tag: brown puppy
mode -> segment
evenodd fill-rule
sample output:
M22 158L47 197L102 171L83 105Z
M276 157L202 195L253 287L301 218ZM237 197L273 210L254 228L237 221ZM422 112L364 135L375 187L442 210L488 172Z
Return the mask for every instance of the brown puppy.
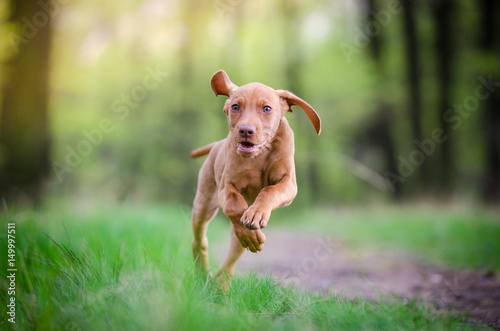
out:
M220 268L217 276L222 282L233 274L236 261L246 249L256 253L264 248L265 236L260 229L266 226L272 211L276 208L289 205L297 194L294 158L294 135L284 116L286 111L292 111L291 106L296 105L302 108L311 121L319 136L321 129L320 117L310 105L290 92L283 90L276 90L259 83L252 83L239 87L232 83L224 71L218 71L211 77L211 86L216 96L224 95L229 97L224 106L224 111L227 116L230 132L227 138L190 152L192 157L208 156L199 173L197 192L193 204L192 224L194 235L192 247L196 264L204 273L209 273L208 256L208 242L205 234L209 222L221 208L232 224L230 249L227 257Z

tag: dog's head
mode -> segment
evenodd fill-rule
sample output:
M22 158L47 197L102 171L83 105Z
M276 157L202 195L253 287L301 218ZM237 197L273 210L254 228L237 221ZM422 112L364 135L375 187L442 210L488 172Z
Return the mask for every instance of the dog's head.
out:
M220 95L224 95L229 97L224 106L224 111L228 119L229 126L235 145L238 154L244 157L254 157L260 154L260 153L274 137L279 127L282 118L286 111L292 111L291 106L296 105L302 108L313 124L318 135L321 133L321 121L315 110L306 102L288 91L282 90L275 90L267 86L260 83L250 83L239 87L232 83L227 75L224 71L220 70L213 75L211 79L211 86L216 96Z

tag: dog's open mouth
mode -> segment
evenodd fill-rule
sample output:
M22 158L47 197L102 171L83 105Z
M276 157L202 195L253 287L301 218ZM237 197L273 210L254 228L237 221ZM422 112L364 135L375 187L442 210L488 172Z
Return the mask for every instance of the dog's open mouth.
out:
M236 143L237 149L237 150L241 155L246 156L250 156L254 155L260 151L267 143L267 141L264 141L263 143L256 145L247 141L243 141L239 143Z

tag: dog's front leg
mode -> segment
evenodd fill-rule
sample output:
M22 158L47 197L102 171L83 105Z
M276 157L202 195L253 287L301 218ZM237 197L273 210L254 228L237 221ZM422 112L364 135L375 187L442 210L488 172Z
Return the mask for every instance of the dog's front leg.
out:
M272 211L277 208L289 205L293 200L297 193L297 186L293 177L285 176L277 184L264 187L259 193L255 201L243 214L240 221L245 227L252 230L256 230L260 228L264 228L268 222Z
M256 231L247 229L241 222L242 215L244 214L248 207L248 205L243 197L231 183L227 183L219 192L219 199L221 202L222 209L225 214L230 220L233 226L235 234L243 248L248 248L250 251L255 253L262 250L265 242L265 235L260 230Z

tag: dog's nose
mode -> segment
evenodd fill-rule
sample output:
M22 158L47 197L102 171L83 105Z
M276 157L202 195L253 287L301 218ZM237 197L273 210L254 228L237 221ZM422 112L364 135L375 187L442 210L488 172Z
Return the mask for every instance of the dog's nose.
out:
M254 126L246 125L241 125L239 128L239 132L240 136L246 138L250 138L254 134L256 129Z

